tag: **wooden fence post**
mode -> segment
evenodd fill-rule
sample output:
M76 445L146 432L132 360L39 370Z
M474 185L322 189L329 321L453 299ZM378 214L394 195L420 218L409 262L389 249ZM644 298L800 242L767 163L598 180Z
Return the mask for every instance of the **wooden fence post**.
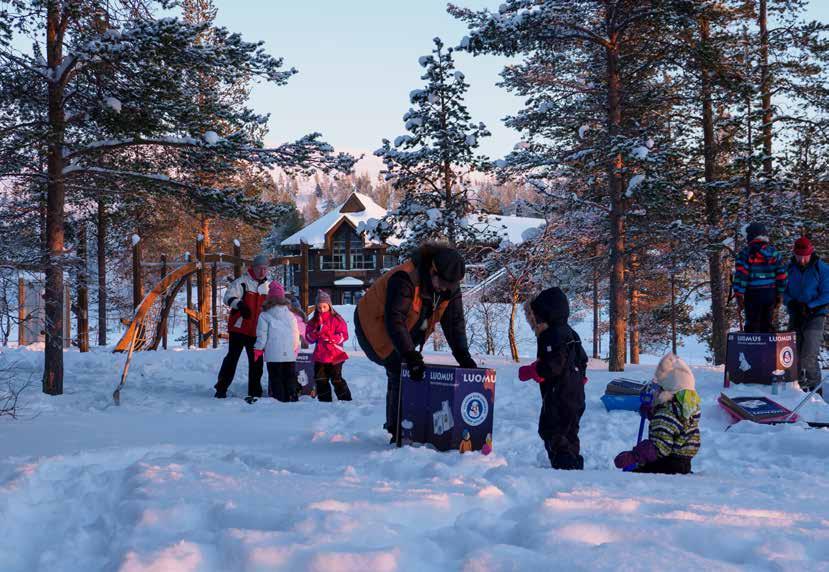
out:
M186 307L188 311L192 311L193 307L192 298L192 275L188 273L186 280L185 289L186 287ZM194 343L193 323L188 314L186 321L187 327L187 340L188 348L192 347ZM185 255L185 259L187 263L191 262L192 258L191 254L188 251Z
M162 345L163 349L167 350L168 334L168 329L167 316L165 316L162 323L161 328ZM166 254L161 254L161 278L162 280L166 277L167 273L167 258Z
M217 298L218 291L217 280L217 263L213 262L211 270L211 296L212 302L211 306L212 320L212 347L217 349L219 338L219 330Z
M198 346L203 349L207 347L207 339L205 335L208 316L206 289L205 248L204 236L199 234L196 241L196 256L198 264L197 277L197 297L199 318L198 327Z
M89 352L89 325L88 314L89 306L88 283L88 254L86 224L82 223L79 231L78 244L78 255L80 259L80 265L77 276L77 310L78 346L80 352Z
M234 279L240 278L242 273L241 256L241 247L239 239L233 239L233 255L236 259L233 270L234 274Z

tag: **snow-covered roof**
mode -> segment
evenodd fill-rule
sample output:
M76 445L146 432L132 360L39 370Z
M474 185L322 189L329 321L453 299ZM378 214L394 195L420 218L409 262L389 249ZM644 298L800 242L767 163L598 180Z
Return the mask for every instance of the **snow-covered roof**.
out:
M335 280L334 285L339 286L362 286L365 284L362 280L352 277L345 277Z
M327 234L338 225L345 218L357 228L362 223L367 223L373 219L380 219L386 215L386 209L380 206L365 194L354 192L347 201L294 234L281 241L283 246L298 245L305 243L314 248L324 248ZM361 210L355 210L355 204L357 209L363 206ZM340 212L344 209L348 212Z
M503 240L515 245L520 244L537 236L546 224L545 219L541 218L524 217L509 215L495 215L491 214L481 215L476 214L466 217L470 226L479 228L484 231L497 233ZM482 216L484 220L479 220Z

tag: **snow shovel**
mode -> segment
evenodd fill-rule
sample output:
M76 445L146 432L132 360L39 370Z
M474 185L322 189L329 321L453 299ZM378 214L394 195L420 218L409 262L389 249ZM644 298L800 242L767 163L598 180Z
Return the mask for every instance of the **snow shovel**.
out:
M650 385L644 389L640 395L640 399L641 405L649 405L653 402L654 396L654 391ZM641 442L643 437L646 418L645 413L641 411L641 406L640 408L640 423L637 441L637 447ZM624 467L623 471L630 472L637 468L637 463L632 464Z

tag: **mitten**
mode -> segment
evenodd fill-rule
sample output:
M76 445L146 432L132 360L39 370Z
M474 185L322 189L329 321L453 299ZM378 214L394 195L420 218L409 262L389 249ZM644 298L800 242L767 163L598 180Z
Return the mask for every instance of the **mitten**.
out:
M616 456L614 460L614 464L617 468L622 469L632 465L636 465L636 457L632 451L624 451Z
M240 313L243 319L249 319L251 316L251 312L250 308L246 305L244 301L240 300L237 305L237 309Z
M537 370L537 362L533 362L532 364L520 367L519 370L519 379L522 381L527 381L531 379L535 380L538 384L543 382L543 377L540 376Z
M254 361L258 361L263 355L264 354L264 350L256 349L253 350Z

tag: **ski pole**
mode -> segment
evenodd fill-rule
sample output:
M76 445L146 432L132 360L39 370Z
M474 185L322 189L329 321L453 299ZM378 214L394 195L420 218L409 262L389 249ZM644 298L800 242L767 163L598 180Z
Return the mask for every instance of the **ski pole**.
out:
M807 394L785 419L784 422L788 422L793 419L796 414L807 402L814 395L819 391L824 384L826 380L825 376L818 385Z

